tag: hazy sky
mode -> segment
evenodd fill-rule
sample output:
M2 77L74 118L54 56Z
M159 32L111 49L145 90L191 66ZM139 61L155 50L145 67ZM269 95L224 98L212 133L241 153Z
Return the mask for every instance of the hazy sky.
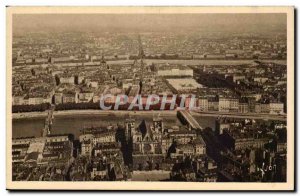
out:
M242 30L255 30L286 31L286 14L25 14L13 16L13 30L16 32L27 30L67 30L91 30L108 31L112 29L125 30L141 30L145 31L174 29L175 28L181 29L186 28L196 28L212 30L227 30L231 31Z

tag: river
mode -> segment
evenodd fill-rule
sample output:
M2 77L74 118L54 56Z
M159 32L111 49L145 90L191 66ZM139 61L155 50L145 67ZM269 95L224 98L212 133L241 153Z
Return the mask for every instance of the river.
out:
M77 138L80 133L80 129L87 127L93 126L95 127L113 125L120 124L124 124L125 120L128 118L128 114L123 114L117 115L113 114L105 115L87 114L81 115L72 114L68 115L61 115L55 116L53 123L52 134L61 134L72 133ZM13 138L24 137L29 137L33 136L37 137L41 136L41 134L44 124L45 117L30 117L32 118L27 118L13 119L12 128L12 134ZM161 117L163 120L165 127L170 127L176 125L180 126L181 125L180 121L176 118L176 113L164 115L163 111ZM203 128L208 127L215 128L215 117L202 117L200 118L196 118L199 123ZM152 123L153 115L149 114L141 114L136 113L131 115L132 118L136 119L136 126L144 119L148 123Z

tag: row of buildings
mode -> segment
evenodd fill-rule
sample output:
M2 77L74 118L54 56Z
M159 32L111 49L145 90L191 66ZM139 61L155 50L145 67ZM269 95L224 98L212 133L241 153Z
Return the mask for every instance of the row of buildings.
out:
M286 169L287 165L286 154L287 150L286 129L286 122L280 121L267 122L257 121L250 119L239 119L221 118L216 121L215 137L219 141L222 148L219 158L221 164L220 179L230 181L261 181L265 182L282 181L286 181Z
M141 33L146 57L150 58L185 59L250 59L256 58L265 59L282 59L286 58L286 35L279 33L269 33L259 38L251 36L247 34L208 33L198 32L197 35L193 33L182 33L171 31L173 32L155 33ZM137 54L139 45L136 34L120 33L113 32L107 33L69 33L71 32L46 34L44 33L32 33L28 32L18 36L14 36L13 53L14 65L49 63L92 61L100 61L103 54L107 60L115 60L126 59Z
M102 64L89 67L80 67L80 73L78 67L54 68L41 68L39 73L33 69L20 68L16 70L16 75L13 80L13 105L37 105L45 103L53 104L80 103L98 103L102 95L109 94L116 96L119 95L126 95L132 98L141 93L142 99L147 99L148 95L153 94L170 96L184 94L188 97L192 94L196 95L195 100L195 106L201 111L239 112L242 113L264 113L279 114L284 113L285 109L284 102L273 97L270 93L267 98L264 94L275 92L270 90L266 92L256 92L247 94L248 90L242 91L238 89L240 85L236 86L235 90L240 92L240 96L233 92L233 90L228 88L212 88L198 83L193 77L193 69L185 67L179 67L175 73L169 72L159 76L159 69L156 73L158 78L143 78L143 83L140 84L139 75L132 76L131 80L129 75L121 75L113 74L116 66L111 65L108 70L106 62ZM238 74L233 75L233 82L241 81L245 81L245 76L234 77ZM128 66L125 66L121 69L126 72L134 70L129 63ZM187 98L185 102L185 107L189 108L190 100L191 99ZM115 99L113 98L106 102L114 103ZM181 100L176 100L177 105ZM214 70L218 72L219 68ZM154 73L148 70L149 73ZM91 73L86 73L91 70Z

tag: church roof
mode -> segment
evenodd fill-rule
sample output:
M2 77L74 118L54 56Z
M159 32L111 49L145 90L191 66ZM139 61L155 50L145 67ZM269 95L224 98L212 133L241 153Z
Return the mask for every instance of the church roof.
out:
M142 139L143 139L147 136L149 136L151 140L153 139L152 136L152 130L151 132L150 124L148 123L144 120L143 120L138 127L138 130L141 134L142 132Z

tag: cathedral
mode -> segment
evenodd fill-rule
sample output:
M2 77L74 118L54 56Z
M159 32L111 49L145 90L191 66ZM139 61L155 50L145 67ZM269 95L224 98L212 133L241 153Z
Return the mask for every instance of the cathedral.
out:
M134 119L128 119L125 124L126 128L125 129L125 133L127 141L132 140L133 146L133 154L162 154L161 150L163 130L163 123L161 118L154 118L152 124L148 124L144 119L137 127Z

